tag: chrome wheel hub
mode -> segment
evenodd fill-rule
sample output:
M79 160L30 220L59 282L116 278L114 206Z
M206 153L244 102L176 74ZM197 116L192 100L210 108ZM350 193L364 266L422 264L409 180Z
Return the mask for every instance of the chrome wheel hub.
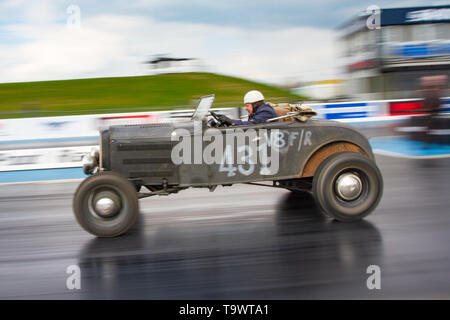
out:
M363 188L362 182L358 175L351 173L345 173L340 175L336 181L335 186L336 192L339 197L343 200L347 201L351 201L357 199L361 195Z
M93 202L93 206L96 214L103 218L109 218L114 216L118 213L121 208L121 204L120 199L117 195L111 192L101 192L96 195Z

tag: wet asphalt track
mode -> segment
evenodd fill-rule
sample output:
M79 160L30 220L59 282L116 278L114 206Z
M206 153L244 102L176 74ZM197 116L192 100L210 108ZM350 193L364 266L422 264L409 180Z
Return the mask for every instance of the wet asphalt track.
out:
M73 194L78 183L32 184L0 186L0 298L5 299L238 299L313 299L332 298L343 299L450 298L450 159L422 160L407 160L377 156L385 181L384 196L377 210L362 222L346 224L323 218L310 199L302 199L285 190L245 185L217 189L213 194L206 189L190 189L175 195L141 200L141 213L138 223L127 235L112 239L97 239L81 229L74 219L71 206ZM82 290L67 290L66 285L66 268L73 264L80 265ZM366 286L366 267L377 264L381 269L381 290L368 290Z

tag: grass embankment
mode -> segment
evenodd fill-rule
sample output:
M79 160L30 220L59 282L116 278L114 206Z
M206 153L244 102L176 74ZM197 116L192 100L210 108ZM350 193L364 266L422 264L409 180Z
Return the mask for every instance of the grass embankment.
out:
M0 84L0 118L9 118L85 114L96 113L131 112L171 109L175 106L186 106L195 104L195 100L204 95L212 94L216 95L215 103L236 102L236 104L227 106L242 106L243 95L250 90L260 90L265 95L267 102L276 97L297 100L302 98L284 90L271 86L245 80L238 78L208 73L181 73L150 76L102 78L18 83L8 83Z

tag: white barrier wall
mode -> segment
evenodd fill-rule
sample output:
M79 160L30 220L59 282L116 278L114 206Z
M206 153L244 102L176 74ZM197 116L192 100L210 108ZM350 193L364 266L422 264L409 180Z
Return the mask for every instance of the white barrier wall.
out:
M26 149L8 150L0 151L0 171L32 170L41 169L69 168L74 167L80 167L80 163L82 156L89 152L95 144L91 146L71 147L39 148L33 149Z
M115 125L145 124L172 121L171 122L189 119L192 114L193 110L179 110L175 111L169 111L134 113L122 113L95 115L67 116L0 120L0 172L8 172L28 170L71 168L81 167L82 156L89 152L93 146L98 145L99 129ZM234 118L238 118L238 109L219 109L217 110ZM65 147L60 145L64 143L72 145ZM86 146L75 145L78 144L89 144ZM0 174L0 183L3 182Z
M88 115L74 116L43 117L39 118L10 119L0 120L0 141L10 141L69 138L76 139L87 137L98 136L98 130L103 127L120 124L139 124L160 122L160 115L151 113L135 113L131 114Z
M172 121L179 121L190 117L192 110L169 111L92 115L11 119L0 120L0 172L27 170L81 167L82 154L88 153L92 146L98 144L99 129L112 125L127 124L143 124ZM394 111L417 107L418 100L406 99L391 101L373 101L330 103L306 104L314 109L318 114L318 118L354 123L355 122L368 122L385 121L390 118L400 117L407 118L407 114ZM235 119L239 117L239 108L223 108L217 110ZM450 99L446 97L443 101L443 110L450 111ZM73 141L69 147L62 147L62 142L66 143ZM26 149L24 144L28 144Z
M67 139L76 139L80 140L87 137L94 137L99 135L99 129L115 125L145 124L170 121L176 121L188 118L192 115L193 110L177 110L173 111L141 112L139 113L123 113L70 116L41 117L31 118L9 119L0 119L0 143L28 140ZM237 109L231 109L218 109L217 110L230 116L237 117Z

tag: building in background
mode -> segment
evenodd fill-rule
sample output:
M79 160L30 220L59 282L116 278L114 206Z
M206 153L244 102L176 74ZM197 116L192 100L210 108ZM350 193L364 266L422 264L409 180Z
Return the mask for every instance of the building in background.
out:
M374 20L374 14L361 14L338 28L339 34L338 44L342 69L347 78L345 93L355 99L388 99L417 98L421 94L416 90L420 89L420 78L424 76L443 75L450 76L450 5L440 6L382 9L377 14L378 24L368 24L369 19ZM447 90L446 95L450 95Z

